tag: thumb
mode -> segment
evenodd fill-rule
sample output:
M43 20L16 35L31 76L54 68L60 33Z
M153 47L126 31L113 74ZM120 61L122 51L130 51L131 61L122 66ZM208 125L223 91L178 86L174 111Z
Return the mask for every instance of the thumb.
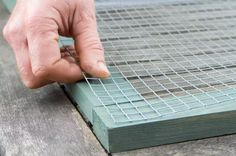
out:
M95 77L105 78L109 76L110 74L106 66L104 56L104 52L98 33L97 29L97 25L95 15L95 13L91 13L89 10L90 13L81 13L80 15L81 19L74 28L73 32L75 32L74 38L75 40L75 47L80 59L80 64L83 71ZM92 12L95 12L93 8Z

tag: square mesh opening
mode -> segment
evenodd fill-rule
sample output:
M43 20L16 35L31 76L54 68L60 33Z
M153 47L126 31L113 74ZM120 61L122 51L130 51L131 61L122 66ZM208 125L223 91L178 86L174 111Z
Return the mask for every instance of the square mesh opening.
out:
M105 50L106 61L111 74L110 78L103 80L85 75L86 80L91 89L102 105L111 116L115 123L123 123L150 120L175 113L201 108L208 109L208 106L221 106L223 102L230 101L235 101L236 97L236 0L206 0L184 1L168 1L160 3L162 1L152 1L139 4L143 1L138 1L137 5L130 1L123 1L116 5L114 4L119 2L109 1L113 5L104 5L102 0L97 2L97 18L100 36ZM67 45L67 39L61 39L62 44Z

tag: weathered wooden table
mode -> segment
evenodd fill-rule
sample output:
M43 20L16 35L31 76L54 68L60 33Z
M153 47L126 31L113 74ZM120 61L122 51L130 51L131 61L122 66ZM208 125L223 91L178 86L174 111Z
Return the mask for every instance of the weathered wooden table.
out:
M25 155L43 155L58 156L62 155L97 156L107 155L76 109L71 103L57 84L52 85L36 90L30 90L25 88L21 83L15 65L13 53L0 34L0 82L1 86L0 93L0 156ZM232 136L227 136L176 144L156 147L122 153L112 154L116 156L133 156L170 155L174 155L178 156L183 155L232 155L236 155L236 135L230 135ZM6 22L9 15L2 5L0 8L0 31Z

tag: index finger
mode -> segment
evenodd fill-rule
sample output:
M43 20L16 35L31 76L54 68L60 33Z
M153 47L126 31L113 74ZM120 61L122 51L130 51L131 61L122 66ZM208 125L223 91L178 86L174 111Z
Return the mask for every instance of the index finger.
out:
M42 79L46 79L59 82L68 83L77 81L83 78L82 72L79 66L76 62L67 61L67 60L61 57L60 50L58 44L59 35L58 34L58 28L57 24L54 20L46 18L37 18L30 22L28 26L27 38L29 46L29 50L32 67L32 71L35 76Z

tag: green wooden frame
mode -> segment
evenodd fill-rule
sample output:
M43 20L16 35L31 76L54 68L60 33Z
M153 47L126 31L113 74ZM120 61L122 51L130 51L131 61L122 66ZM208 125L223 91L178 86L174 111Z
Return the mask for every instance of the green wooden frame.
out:
M222 105L217 107L213 106L207 109L203 108L196 109L162 117L158 119L150 121L146 121L117 125L111 118L104 108L93 94L86 82L81 82L74 84L69 84L65 86L66 90L74 101L78 104L79 109L87 121L91 122L93 130L100 141L107 151L112 152L118 152L140 148L155 146L159 145L179 142L210 137L228 134L236 133L236 107L235 103L228 102L222 103Z

